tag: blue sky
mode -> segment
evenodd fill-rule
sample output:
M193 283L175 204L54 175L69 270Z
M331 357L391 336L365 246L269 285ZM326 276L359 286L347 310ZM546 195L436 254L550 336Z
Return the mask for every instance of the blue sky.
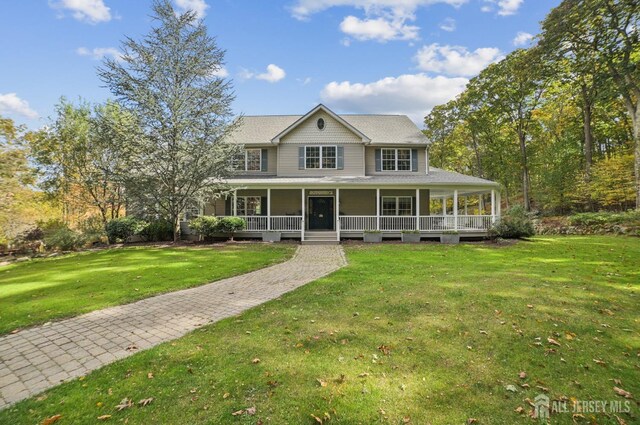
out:
M221 47L227 50L225 73L233 82L236 95L235 112L247 114L302 114L320 102L341 113L403 113L420 123L429 109L454 97L480 69L518 47L530 45L530 36L538 33L540 20L561 0L172 0L178 9L192 8L202 16L211 34L216 36ZM35 129L47 124L60 97L100 102L111 97L97 77L95 70L104 55L116 55L122 39L126 36L139 38L150 30L150 0L4 0L0 7L0 114Z

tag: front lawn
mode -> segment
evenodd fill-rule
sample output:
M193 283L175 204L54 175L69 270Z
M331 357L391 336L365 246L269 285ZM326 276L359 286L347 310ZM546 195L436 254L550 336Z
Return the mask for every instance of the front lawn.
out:
M178 340L135 355L0 412L0 423L32 424L57 414L63 415L59 423L89 423L104 415L112 415L107 421L134 424L163 423L268 424L404 424L531 424L529 400L544 392L553 400L582 400L628 402L633 413L560 413L552 416L553 424L628 424L640 422L637 403L614 393L614 386L640 397L640 238L607 237L542 237L508 246L481 244L446 246L432 244L347 246L348 267L259 307L194 332ZM119 412L114 407L127 397L135 404ZM141 399L154 398L147 406L134 405Z
M75 315L110 306L127 303L161 293L195 286L261 268L288 258L296 247L288 245L239 244L206 247L133 247L75 254L59 258L42 259L0 267L0 334L9 332L17 328Z

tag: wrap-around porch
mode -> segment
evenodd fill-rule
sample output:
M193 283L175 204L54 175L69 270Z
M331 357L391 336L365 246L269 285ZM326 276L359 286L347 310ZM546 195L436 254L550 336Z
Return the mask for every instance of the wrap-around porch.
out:
M215 201L205 206L203 213L207 215L242 217L246 222L247 237L259 232L277 231L288 237L300 238L304 242L306 233L325 232L335 232L338 240L344 237L362 237L365 231L379 231L389 237L397 236L404 231L420 232L425 235L435 235L457 230L461 235L483 236L500 215L500 194L495 188L462 187L458 188L438 187L412 188L376 188L304 187L300 188L249 188L237 189L233 194Z

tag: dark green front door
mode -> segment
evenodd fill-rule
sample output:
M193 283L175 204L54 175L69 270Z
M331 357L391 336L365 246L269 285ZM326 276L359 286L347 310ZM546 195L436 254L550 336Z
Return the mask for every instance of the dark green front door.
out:
M308 197L309 230L334 230L334 197Z

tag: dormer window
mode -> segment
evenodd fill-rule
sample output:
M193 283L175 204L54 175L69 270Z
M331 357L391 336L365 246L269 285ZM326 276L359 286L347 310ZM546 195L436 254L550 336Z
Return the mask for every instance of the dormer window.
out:
M319 118L317 121L317 127L319 130L323 130L325 127L325 122L323 118Z

